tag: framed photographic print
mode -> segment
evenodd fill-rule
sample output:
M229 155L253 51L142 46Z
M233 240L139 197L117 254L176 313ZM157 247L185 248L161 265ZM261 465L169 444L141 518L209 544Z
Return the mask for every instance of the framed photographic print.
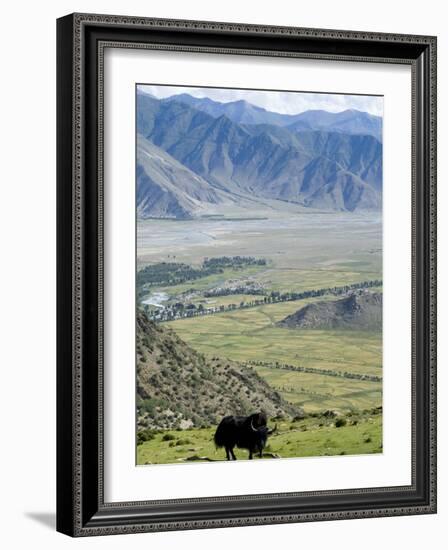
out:
M58 453L57 530L75 536L434 513L436 508L436 37L82 14L58 19L58 169Z

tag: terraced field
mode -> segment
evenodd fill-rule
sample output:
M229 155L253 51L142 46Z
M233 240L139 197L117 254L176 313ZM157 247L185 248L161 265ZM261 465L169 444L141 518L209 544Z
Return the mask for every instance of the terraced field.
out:
M274 368L256 367L257 372L288 401L303 407L306 412L315 412L330 409L344 410L363 409L381 405L382 395L381 382L348 379L341 377L330 377L316 374L286 371Z
M275 323L307 303L314 299L297 302L287 302L208 316L181 320L168 323L180 337L194 348L208 355L220 356L240 361L259 361L330 370L376 376L382 376L382 341L380 333L363 331L347 331L296 330L276 327ZM307 373L286 371L273 367L255 366L256 370L289 401L302 405L306 411L315 411L333 407L343 409L372 407L381 405L381 383L343 378L330 377Z

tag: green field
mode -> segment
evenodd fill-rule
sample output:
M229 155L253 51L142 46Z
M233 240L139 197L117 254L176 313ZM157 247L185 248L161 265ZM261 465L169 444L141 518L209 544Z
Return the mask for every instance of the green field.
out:
M322 417L308 417L297 422L277 421L277 432L270 437L265 452L264 459L321 456L369 454L382 452L382 414L359 413L343 419L347 424L336 428L335 419L326 419ZM213 440L214 428L206 428L177 431L163 431L156 434L153 439L137 446L137 465L225 460L225 449L216 449ZM236 459L248 459L248 454L245 449L235 449Z
M315 412L330 409L345 410L362 409L380 405L382 398L382 383L325 376L317 374L284 371L274 368L256 367L257 372L287 400L302 407L307 412Z
M302 300L298 302L287 302L263 306L245 310L237 310L209 316L178 320L167 324L177 332L180 337L196 349L210 355L221 355L230 359L243 361L252 360L259 360L285 363L294 365L347 371L381 376L382 364L381 350L382 346L381 335L375 332L361 331L347 331L297 330L278 327L274 324L312 300Z
M315 298L298 302L286 302L262 306L246 310L238 310L209 316L178 320L168 324L178 333L180 337L194 348L210 356L220 356L239 361L261 361L269 363L283 363L296 366L378 376L382 376L382 339L380 333L363 331L347 331L296 330L277 327L275 323ZM342 409L375 407L381 405L381 383L344 378L340 378L255 366L258 372L289 401L302 406L307 411L315 411L333 407Z
M206 307L217 307L222 305L227 306L231 304L235 304L239 305L241 302L245 303L253 300L260 299L264 298L260 295L246 294L231 294L233 295L216 296L203 298L201 297L193 297L191 302L197 305L201 303Z
M371 264L367 262L361 262L363 270L359 265L359 269L355 270L352 264L345 266L327 266L317 269L298 269L293 267L275 268L266 268L263 272L258 275L257 279L271 290L278 291L294 291L299 292L337 286L341 286L345 285L378 278L378 271L372 268Z

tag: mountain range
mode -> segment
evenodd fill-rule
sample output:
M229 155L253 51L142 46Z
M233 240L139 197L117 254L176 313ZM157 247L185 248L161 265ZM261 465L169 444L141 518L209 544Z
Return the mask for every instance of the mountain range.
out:
M271 112L244 101L224 103L182 94L160 100L146 93L137 92L137 210L140 217L187 219L200 216L218 207L224 208L229 205L250 209L267 207L282 209L285 204L340 211L371 210L381 209L382 191L382 159L381 118L358 111L350 110L339 113L329 113L325 111L307 111L298 115L287 115Z
M199 98L183 93L160 100L165 104L174 101L182 103L206 113L217 119L223 115L238 124L268 124L290 128L294 131L311 130L322 130L352 134L371 135L381 142L382 136L382 118L360 111L352 109L334 113L322 110L310 110L297 114L285 114L269 111L243 100L224 103L215 101L208 98Z

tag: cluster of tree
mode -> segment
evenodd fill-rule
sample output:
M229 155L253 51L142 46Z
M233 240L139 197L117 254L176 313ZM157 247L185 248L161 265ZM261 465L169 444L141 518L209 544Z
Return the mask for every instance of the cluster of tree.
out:
M264 295L265 291L262 286L254 285L234 285L236 286L220 287L214 288L210 290L204 291L203 296L207 298L212 297L218 297L238 294L257 295Z
M327 376L338 377L375 382L382 382L382 377L380 376L355 373L344 371L345 372L326 369L298 366L276 362L273 363L264 361L249 361L246 366L260 366L285 370L299 372L324 375Z
M137 287L160 285L165 286L174 285L201 278L218 272L222 272L222 268L219 271L215 268L197 268L183 263L165 262L148 265L137 273Z
M194 267L185 263L173 262L162 262L149 265L137 272L137 288L152 286L156 285L165 286L170 286L183 283L223 272L224 268L241 269L246 266L261 266L266 265L266 259L257 259L253 257L238 256L230 257L224 256L213 258L205 258L200 267Z
M264 266L268 264L264 258L258 259L254 257L248 256L234 256L230 257L226 256L221 256L223 257L205 258L202 266L205 268L217 267L224 268L231 268L236 269L248 266Z

